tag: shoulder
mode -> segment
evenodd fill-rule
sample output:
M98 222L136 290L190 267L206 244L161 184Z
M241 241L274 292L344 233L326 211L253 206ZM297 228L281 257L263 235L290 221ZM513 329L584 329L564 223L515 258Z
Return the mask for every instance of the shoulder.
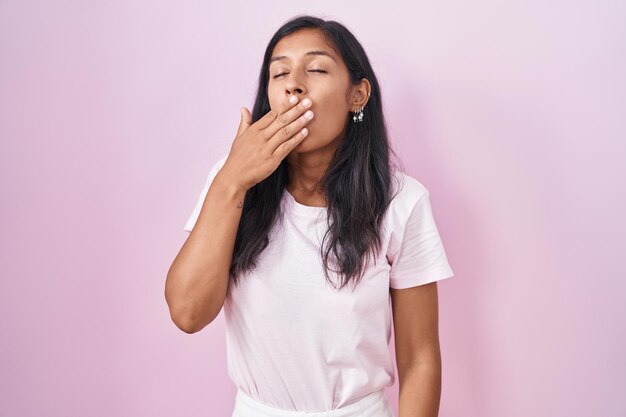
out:
M403 217L409 215L415 206L423 200L428 198L429 192L426 186L416 178L402 171L396 170L392 172L392 199L390 203L389 210L396 215Z

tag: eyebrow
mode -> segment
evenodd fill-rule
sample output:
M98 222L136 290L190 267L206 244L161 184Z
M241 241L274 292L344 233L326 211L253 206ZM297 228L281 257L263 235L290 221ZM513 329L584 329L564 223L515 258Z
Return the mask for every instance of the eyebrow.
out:
M304 54L304 56L312 56L310 55L317 56L326 56L332 59L336 62L336 60L329 52L322 50L313 50ZM280 56L271 57L270 64L276 61L289 57L282 55Z

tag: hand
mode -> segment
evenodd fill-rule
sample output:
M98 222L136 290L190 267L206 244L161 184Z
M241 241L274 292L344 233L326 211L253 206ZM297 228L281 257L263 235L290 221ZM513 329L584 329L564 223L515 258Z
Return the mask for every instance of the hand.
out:
M298 100L291 104L286 98L279 114L272 110L267 113L255 123L251 124L252 118L250 113L246 107L241 108L241 121L235 138L226 161L220 171L221 175L228 175L242 187L247 190L266 178L277 169L281 162L309 133L305 126L313 119L313 113L309 119L304 114L311 105L310 98L308 105L298 104Z

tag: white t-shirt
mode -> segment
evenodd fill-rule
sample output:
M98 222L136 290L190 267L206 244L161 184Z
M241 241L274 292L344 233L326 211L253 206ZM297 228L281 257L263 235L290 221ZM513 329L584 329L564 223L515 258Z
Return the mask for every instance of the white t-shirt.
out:
M323 274L320 247L326 227L326 208L299 204L286 189L283 194L284 222L277 222L269 235L270 242L258 259L256 269L248 275L241 275L238 287L230 283L224 306L226 325L227 359L228 374L234 384L246 394L260 402L273 407L293 411L317 412L340 408L394 383L395 375L389 348L392 320L390 288L402 289L453 277L431 210L428 190L412 176L396 171L402 185L386 212L382 230L382 249L375 266L371 256L366 272L354 291L350 285L339 291L332 288ZM211 182L226 160L227 154L213 166L184 230L191 231L198 217ZM329 276L337 283L337 275L330 271Z

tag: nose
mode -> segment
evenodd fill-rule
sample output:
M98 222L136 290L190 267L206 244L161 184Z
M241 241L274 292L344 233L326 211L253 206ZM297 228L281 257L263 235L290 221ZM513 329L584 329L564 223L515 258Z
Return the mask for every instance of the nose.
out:
M299 101L303 98L303 95L304 93L302 89L295 89L291 91L289 90L287 90L286 94L288 99L289 98L292 96L297 96Z
M286 94L289 96L294 95L301 99L303 95L305 95L307 91L306 86L300 81L300 77L294 74L293 76L289 76L289 78L286 84Z

